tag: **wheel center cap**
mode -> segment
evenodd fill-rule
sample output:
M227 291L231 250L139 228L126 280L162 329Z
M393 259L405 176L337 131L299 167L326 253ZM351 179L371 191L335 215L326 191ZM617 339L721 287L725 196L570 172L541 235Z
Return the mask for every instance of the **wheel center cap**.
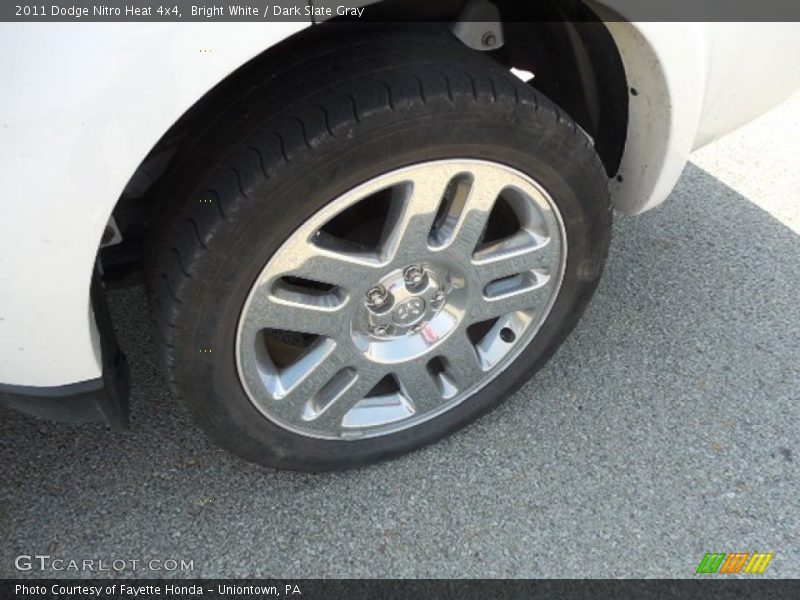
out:
M418 334L442 309L447 302L447 291L442 283L443 279L431 266L413 264L389 273L365 293L362 309L354 325L370 338L381 340L397 339Z
M392 311L392 319L398 325L405 326L412 325L424 317L426 310L426 303L424 299L420 297L412 297L398 303Z
M458 271L443 264L426 262L395 269L385 275L371 287L363 292L361 305L356 309L351 322L351 335L356 347L372 361L382 363L399 363L417 358L431 351L453 332L463 317L466 298L465 279Z

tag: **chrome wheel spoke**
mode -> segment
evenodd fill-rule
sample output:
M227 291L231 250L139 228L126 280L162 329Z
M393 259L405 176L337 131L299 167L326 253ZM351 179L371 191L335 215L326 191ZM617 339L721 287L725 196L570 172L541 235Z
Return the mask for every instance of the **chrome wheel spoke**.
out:
M452 170L447 168L426 170L413 179L407 197L398 203L388 218L388 234L385 243L386 247L384 251L388 258L396 260L403 256L415 258L427 252L429 235L448 183L452 177Z
M315 398L344 366L341 356L334 349L323 357L306 365L296 365L279 374L280 383L269 386L273 392L273 397L267 401L267 406L271 412L288 420L295 421L301 419L308 410L307 404Z
M504 185L504 181L481 171L476 174L459 219L452 232L452 241L447 252L452 256L464 260L470 260L483 234L489 218L490 213Z
M247 318L247 324L249 328L262 329L280 329L302 333L338 338L344 333L343 328L347 326L343 319L344 310L342 303L338 306L328 306L323 303L314 303L319 298L312 296L290 300L282 300L265 293L252 303Z
M343 427L343 421L345 417L359 402L364 400L367 395L383 376L383 371L372 368L365 369L353 369L345 382L339 389L335 389L331 397L326 399L328 403L313 419L309 419L313 427L325 431L341 431Z
M507 282L507 289L497 288L497 295L488 298L484 297L483 302L474 304L466 318L468 323L475 323L487 320L513 312L527 310L540 311L546 307L552 295L553 287L553 277L535 272L529 272Z
M297 244L286 252L286 255L281 257L281 264L276 265L277 269L285 275L301 278L306 280L338 286L348 290L359 288L364 280L374 278L381 264L379 256L368 253L359 253L333 249L319 246L322 242L315 243L309 242L305 244Z
M485 285L493 281L527 272L533 270L549 273L555 272L558 268L559 253L551 239L538 236L530 232L523 231L504 242L493 245L476 253L473 260L480 283Z
M434 377L424 364L414 363L404 364L395 368L395 374L401 389L413 406L416 413L440 407L444 397L441 389L437 385Z
M481 380L483 376L474 345L463 329L454 334L442 348L441 353L446 362L455 384L459 391L466 390Z

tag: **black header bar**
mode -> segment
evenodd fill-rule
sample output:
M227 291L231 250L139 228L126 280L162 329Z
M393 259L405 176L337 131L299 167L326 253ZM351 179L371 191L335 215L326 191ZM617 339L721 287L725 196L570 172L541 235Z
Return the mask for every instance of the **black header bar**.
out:
M368 22L412 22L452 20L466 0L168 0L65 0L33 1L7 0L0 3L0 21L12 22L320 22L333 19ZM495 0L505 20L536 21L595 20L600 13L605 21L791 21L800 22L800 0L536 0L524 1Z

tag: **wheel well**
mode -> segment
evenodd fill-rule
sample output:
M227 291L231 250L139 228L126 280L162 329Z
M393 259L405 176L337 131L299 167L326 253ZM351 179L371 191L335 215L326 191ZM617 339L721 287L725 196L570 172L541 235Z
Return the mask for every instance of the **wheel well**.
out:
M516 0L490 0L499 10L503 26L504 46L487 54L505 66L533 73L534 77L529 83L547 96L570 115L593 139L608 176L613 177L617 174L627 137L629 89L620 53L609 30L596 14L580 0L538 0L534 2L520 2ZM400 21L436 21L446 27L460 15L468 0L383 0L370 14L371 18Z
M503 19L504 46L486 54L506 67L532 73L531 85L546 95L565 111L592 137L607 174L611 178L617 173L627 136L628 86L620 56L609 30L578 0L546 0L521 7L512 0L495 0ZM158 141L133 175L114 208L113 217L122 238L121 242L100 248L99 256L107 285L121 285L138 282L143 260L143 245L149 222L158 216L159 191L191 148L241 96L254 86L268 80L310 41L347 34L350 28L363 28L364 24L338 23L334 20L302 31L262 53L229 75L195 103ZM401 0L386 0L380 4L388 23L369 25L376 28L421 28L444 29L458 17L465 0L450 0L434 3L424 0ZM429 24L389 22L394 10L401 10L406 20L430 20Z
M594 140L596 150L610 179L616 175L621 161L627 135L628 113L628 95L627 82L620 56L612 37L603 23L586 21L574 22L532 22L512 21L503 26L507 42L498 52L498 59L507 66L534 73L529 83L547 96L570 115Z

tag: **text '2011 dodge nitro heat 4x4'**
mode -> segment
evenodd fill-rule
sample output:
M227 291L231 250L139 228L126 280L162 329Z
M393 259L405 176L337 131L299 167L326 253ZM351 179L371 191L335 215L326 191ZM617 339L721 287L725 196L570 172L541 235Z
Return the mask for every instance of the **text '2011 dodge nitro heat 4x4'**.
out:
M627 22L622 1L560 2L562 21L542 20L519 2L446 2L449 12L428 23L257 22L243 23L17 23L0 25L2 100L0 104L0 178L4 185L0 225L0 396L5 404L39 416L71 420L101 419L117 429L127 426L127 364L116 342L104 298L105 287L145 279L156 341L170 389L212 439L249 460L302 471L346 468L401 454L452 433L494 407L533 375L564 340L583 312L601 276L610 241L612 207L625 214L641 213L664 201L678 179L690 152L762 113L800 86L800 29L793 23Z

